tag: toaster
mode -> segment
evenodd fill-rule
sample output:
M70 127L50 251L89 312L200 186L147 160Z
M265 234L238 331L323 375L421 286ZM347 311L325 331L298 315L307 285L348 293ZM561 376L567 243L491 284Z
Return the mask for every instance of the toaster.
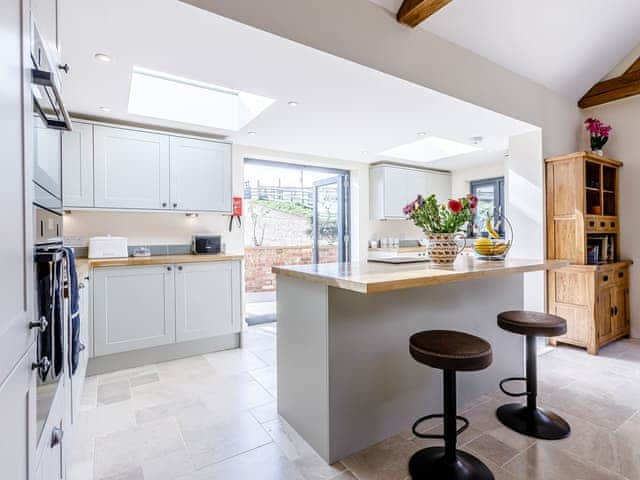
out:
M90 237L89 242L88 256L90 259L97 258L113 258L128 257L128 242L126 237L121 237L103 236L101 237Z
M220 235L193 235L192 238L192 254L218 254L222 252L222 243Z

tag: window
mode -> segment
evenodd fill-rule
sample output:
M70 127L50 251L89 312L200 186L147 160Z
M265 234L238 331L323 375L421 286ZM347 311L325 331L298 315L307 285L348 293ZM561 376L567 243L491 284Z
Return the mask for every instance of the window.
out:
M482 236L488 236L485 227L485 222L487 215L504 214L504 177L472 181L470 185L471 194L476 195L478 199L478 204L477 213L473 223L477 226L477 232ZM504 237L504 225L502 221L497 224L499 234Z

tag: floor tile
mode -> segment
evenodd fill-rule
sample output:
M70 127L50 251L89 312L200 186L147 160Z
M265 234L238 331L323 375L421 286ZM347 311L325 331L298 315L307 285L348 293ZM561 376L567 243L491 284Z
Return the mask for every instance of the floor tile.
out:
M175 478L177 480L302 480L306 480L297 469L284 455L273 442L213 465L204 468L194 473Z
M481 455L499 466L503 465L516 456L519 452L517 449L501 441L489 434L483 434L465 445L464 450L477 455Z
M359 479L376 480L405 480L408 476L408 462L412 454L420 448L413 442L397 435L342 460L342 464Z
M275 366L277 362L277 350L274 348L264 349L254 350L253 353L259 358L267 365L271 366Z
M269 403L250 409L250 412L259 423L265 423L274 420L278 418L277 407L277 403L274 401L269 402Z
M114 372L103 374L97 376L98 384L109 383L120 380L127 380L132 377L137 376L148 373L156 372L156 365L147 365L143 366L120 370Z
M586 461L582 461L558 448L551 442L537 442L529 448L502 467L518 479L539 480L621 480L620 476Z
M102 406L86 411L80 412L78 419L78 429L87 437L87 441L92 440L94 437L107 435L115 432L132 428L136 425L133 407L130 401L126 401L110 405Z
M147 373L136 376L130 378L129 381L131 387L135 387L152 383L158 382L160 381L158 373L154 372L150 372L152 373Z
M212 464L253 449L271 442L271 438L249 412L240 412L219 416L202 405L195 405L180 412L177 417L183 437L196 469Z
M305 478L311 480L324 480L332 478L345 468L340 462L330 466L317 454L305 440L301 438L289 424L284 419L277 419L262 425L274 441L280 448L288 459L294 463Z
M215 374L220 375L232 374L262 368L268 366L262 359L252 352L246 349L236 349L210 354L204 356L214 370Z
M98 385L97 398L98 405L106 405L129 400L131 397L130 387L128 381L124 380Z

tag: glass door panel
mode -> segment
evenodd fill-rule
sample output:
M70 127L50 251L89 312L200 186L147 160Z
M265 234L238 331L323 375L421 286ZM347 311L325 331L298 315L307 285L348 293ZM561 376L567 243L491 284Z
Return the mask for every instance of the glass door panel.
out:
M347 175L339 175L328 179L315 182L313 188L313 263L325 263L348 262L348 216L346 188Z

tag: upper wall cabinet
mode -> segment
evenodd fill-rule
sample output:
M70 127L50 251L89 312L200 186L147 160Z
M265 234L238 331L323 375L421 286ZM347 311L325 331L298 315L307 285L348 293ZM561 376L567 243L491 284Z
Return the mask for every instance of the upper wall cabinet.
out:
M74 122L72 131L62 133L62 152L64 161L63 176L63 204L68 207L94 207L94 199L93 144L93 125Z
M166 135L159 133L87 124L75 122L73 132L65 133L63 140L64 206L70 208L96 208L122 210L189 211L231 212L232 170L231 144Z
M231 146L227 144L177 137L170 137L170 179L171 205L173 209L192 211L231 211Z
M94 169L95 179L94 186L95 206L102 208L135 209L169 209L170 196L169 191L169 136L139 131L99 126L94 126Z
M370 217L375 220L404 219L403 207L420 195L426 197L434 193L439 202L445 202L451 196L451 177L450 173L392 165L381 164L373 166L370 170Z

